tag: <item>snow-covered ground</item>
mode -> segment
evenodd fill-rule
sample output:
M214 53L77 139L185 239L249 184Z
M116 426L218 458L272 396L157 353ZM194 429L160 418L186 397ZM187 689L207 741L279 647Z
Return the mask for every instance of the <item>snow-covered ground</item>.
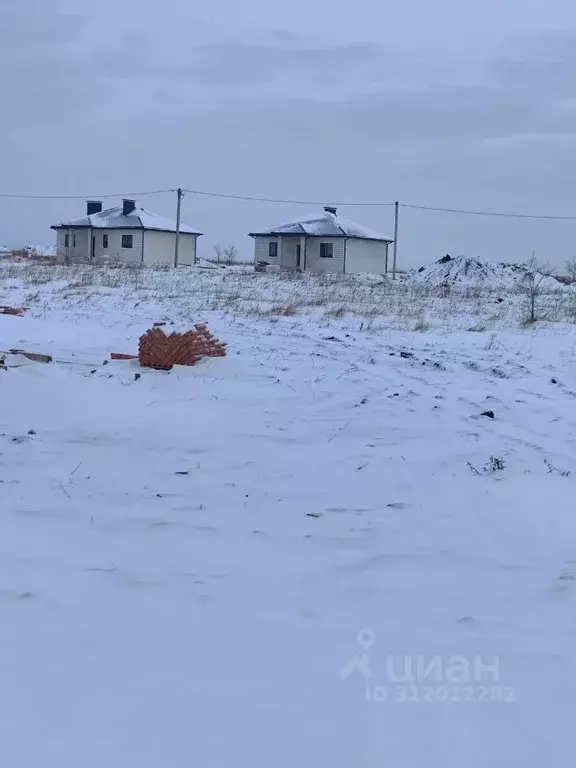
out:
M484 279L459 281L465 267L461 259L454 259L449 266L434 264L426 268L426 272L404 275L396 282L377 275L306 274L270 271L261 275L249 266L223 268L203 263L195 268L168 269L132 268L97 268L89 266L47 266L37 263L0 262L0 288L6 304L30 306L37 312L58 311L60 318L63 312L93 311L126 313L133 309L136 317L166 314L176 321L185 323L201 314L215 312L261 320L273 325L282 316L292 316L299 325L332 328L334 324L343 330L379 331L394 328L398 330L497 330L517 326L526 320L528 309L520 278L503 285L498 271L495 279L487 277L487 261L479 273ZM573 323L576 318L576 286L564 286L553 278L546 278L540 287L535 311L539 319ZM446 282L446 271L454 280ZM469 265L467 271L474 272L474 267Z
M358 766L398 768L571 765L576 652L576 529L573 500L576 466L576 335L570 323L519 329L517 297L502 296L506 308L490 332L447 331L452 307L457 329L488 315L479 305L497 301L493 294L442 298L388 289L376 280L287 279L223 270L178 272L66 270L10 265L0 276L0 304L28 304L32 311L24 318L0 316L0 349L23 348L54 354L53 365L29 363L0 372L0 605L2 609L0 755L9 768L101 768ZM112 351L133 352L141 333L163 318L180 328L203 319L229 347L229 356L167 373L142 370L130 362L102 364ZM417 303L391 326L398 295ZM425 310L429 331L411 330ZM372 323L369 311L381 302L386 310Z

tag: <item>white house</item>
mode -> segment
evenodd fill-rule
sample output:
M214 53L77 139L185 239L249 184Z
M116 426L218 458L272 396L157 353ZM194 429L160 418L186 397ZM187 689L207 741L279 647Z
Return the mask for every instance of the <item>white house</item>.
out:
M57 233L57 257L63 259L77 260L116 259L125 262L148 264L174 264L175 256L176 222L139 208L133 200L124 200L122 205L102 211L101 201L88 201L86 215L81 218L51 226ZM194 265L196 258L196 240L202 233L182 223L180 227L178 265Z
M272 228L250 233L255 241L255 261L267 263L289 269L300 269L304 271L340 273L361 273L384 274L387 262L388 246L394 239L338 216L336 208L325 206L323 213L309 215Z

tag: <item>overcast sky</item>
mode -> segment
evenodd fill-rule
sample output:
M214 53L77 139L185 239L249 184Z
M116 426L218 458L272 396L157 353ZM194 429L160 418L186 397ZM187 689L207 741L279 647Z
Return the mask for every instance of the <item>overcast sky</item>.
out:
M4 0L0 6L0 117L0 193L85 195L180 187L244 195L324 201L395 201L471 209L576 215L576 6L568 0L434 0L328 2L324 0L212 0L208 3L171 0ZM525 260L535 248L541 258L559 264L576 253L576 222L542 222L478 218L404 210L401 219L399 258L408 267L457 252L505 260ZM205 232L198 252L209 256L214 243L235 243L242 255L250 256L252 243L245 233L314 210L314 206L251 203L187 195L182 219ZM49 224L85 213L84 201L24 201L0 199L0 244L53 243ZM341 208L343 214L380 231L392 232L391 209ZM140 197L138 203L158 213L173 214L175 203L172 195Z

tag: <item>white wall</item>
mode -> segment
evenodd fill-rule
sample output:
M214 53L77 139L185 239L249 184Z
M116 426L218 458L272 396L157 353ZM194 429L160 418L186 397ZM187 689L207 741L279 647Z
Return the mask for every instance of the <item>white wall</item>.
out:
M71 260L90 260L92 255L91 238L94 238L94 260L111 259L129 263L141 263L144 254L144 264L174 264L175 233L152 231L146 231L139 229L87 229L57 230L57 256L63 260L67 257ZM180 237L179 250L179 264L184 265L193 265L195 260L197 235L182 233ZM122 248L122 235L131 235L133 239L133 249ZM70 236L68 250L65 246L65 234ZM103 242L104 235L108 237L108 246L104 249ZM74 234L76 238L76 247L74 247Z
M297 236L287 236L279 238L280 242L280 265L290 269L303 268L305 244L305 237ZM300 249L300 258L298 258L298 249Z
M180 238L179 253L179 264L184 265L191 265L195 264L197 244L197 236L190 234L181 234Z
M56 247L57 257L63 260L66 254L66 250L64 245L65 239L65 230L57 230L57 236Z
M308 237L306 240L305 253L302 257L302 265L306 267L306 271L314 272L333 273L343 273L344 269L344 257L346 238L340 238ZM320 243L333 243L333 258L320 258Z
M346 257L346 273L357 273L384 274L385 268L386 253L388 244L381 241L354 239L347 240Z
M74 230L71 229L67 230L57 230L57 257L62 260L67 258L71 260L83 260L89 258L90 248L89 229L78 229ZM65 247L65 241L66 235L69 235L69 247Z
M113 229L107 230L86 228L82 229L57 230L57 254L60 259L81 260L89 261L92 255L92 236L94 239L94 259L111 258L132 263L140 263L142 259L142 230L134 229ZM133 241L133 249L122 248L122 235L132 235ZM108 235L108 248L103 247L103 235ZM69 233L69 249L65 245L65 237ZM76 247L74 247L74 237L76 242Z
M255 247L254 249L255 253L255 262L261 261L265 261L271 264L279 264L280 262L278 258L269 258L269 242L278 242L278 237L254 237Z
M384 274L387 243L378 241L339 238L307 237L305 244L305 256L303 251L301 255L301 267L311 272L344 273L344 264L348 273L357 273L362 272L374 274ZM271 264L280 264L281 258L269 258L269 242L278 242L279 238L275 237L255 237L254 261L265 261ZM288 259L288 250L300 243L300 238L294 237L285 237L279 249L280 253L285 252L288 261L292 263L293 259ZM320 257L320 243L333 243L333 255L332 259Z
M175 233L154 231L146 231L144 237L144 264L166 264L173 265L175 252ZM180 233L179 242L179 265L193 265L195 261L196 245L197 235Z
M136 263L141 263L142 259L142 245L143 231L139 229L92 229L92 235L96 238L95 243L94 258L97 259L107 258L116 259L123 262ZM132 235L133 239L133 249L122 248L122 235ZM103 249L103 236L108 235L108 249Z

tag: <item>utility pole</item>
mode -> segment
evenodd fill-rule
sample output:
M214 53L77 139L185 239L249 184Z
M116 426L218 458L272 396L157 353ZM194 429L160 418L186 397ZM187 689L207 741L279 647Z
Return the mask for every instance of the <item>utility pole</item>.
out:
M396 279L397 257L398 235L399 213L399 204L397 200L394 205L395 205L394 232L393 255L393 260L392 275L394 281Z
M387 245L385 257L385 276L387 276L389 267L389 252L388 254L389 249Z
M175 242L174 265L175 268L178 267L179 259L179 245L180 233L181 211L181 205L183 194L182 188L177 188L177 206L176 225Z

